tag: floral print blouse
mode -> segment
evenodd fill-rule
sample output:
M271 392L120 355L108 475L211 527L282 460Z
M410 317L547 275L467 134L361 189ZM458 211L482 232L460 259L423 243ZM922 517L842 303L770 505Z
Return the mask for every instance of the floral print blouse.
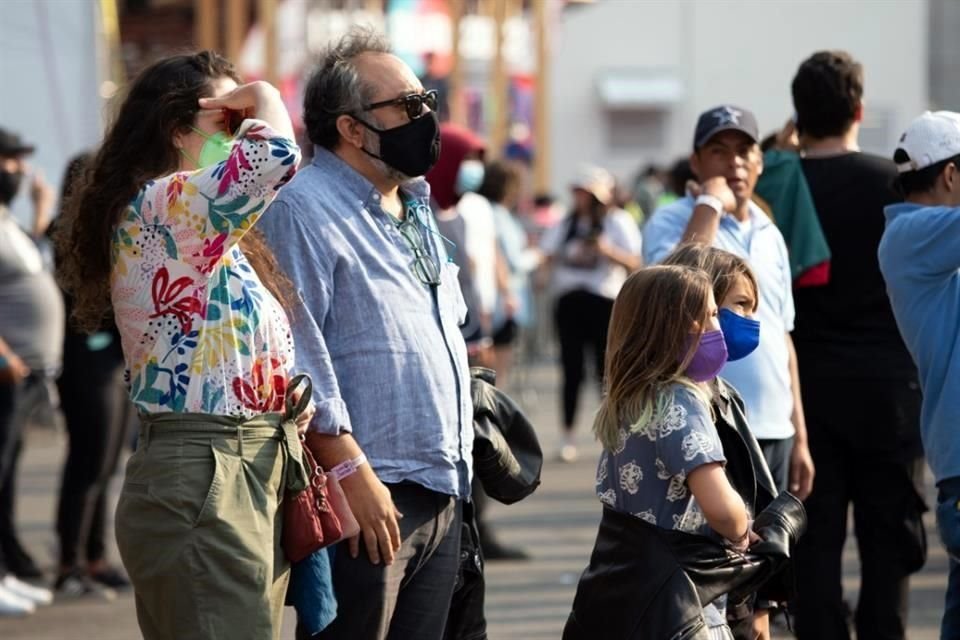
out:
M604 504L617 511L634 516L658 527L708 535L712 532L687 483L688 474L704 464L725 463L722 445L710 414L709 407L686 386L674 384L663 391L669 401L661 418L639 431L623 426L619 431L618 444L613 452L604 450L599 461L596 482L597 495ZM723 597L704 607L705 621L710 628L726 624L723 612L727 600Z
M190 412L249 417L262 413L283 411L287 382L294 364L294 345L287 316L278 301L266 290L237 244L256 222L281 187L295 174L300 158L299 147L261 121L248 118L239 129L231 155L224 162L193 172L180 172L146 183L126 210L113 233L111 293L115 319L121 335L131 399L142 412Z

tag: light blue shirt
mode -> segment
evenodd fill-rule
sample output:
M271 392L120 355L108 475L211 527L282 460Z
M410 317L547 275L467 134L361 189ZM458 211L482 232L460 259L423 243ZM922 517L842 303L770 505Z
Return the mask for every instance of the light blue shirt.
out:
M466 312L457 278L457 266L449 261L429 206L429 186L420 178L401 186L403 200L416 210L427 255L439 266L441 283L436 288L423 284L413 271L414 253L393 219L380 205L380 195L373 185L331 152L317 147L313 161L284 188L258 223L286 274L291 278L303 301L303 307L290 314L299 370L312 376L317 410L310 429L329 434L352 433L381 481L391 483L409 481L444 494L467 498L470 494L473 428L467 351L458 326Z
M921 417L921 433L926 456L936 481L960 476L960 357L960 244L960 208L926 207L910 203L888 205L885 209L886 227L878 251L879 262L899 330L917 366L923 394Z
M778 228L760 208L750 202L750 220L746 226L730 215L722 215L714 246L744 258L752 268L760 287L760 300L756 317L760 324L760 340L758 348L746 358L726 364L720 374L737 389L744 401L751 430L758 439L784 439L793 436L795 431L791 420L793 401L786 334L793 330L795 313L790 265L784 240ZM694 198L685 197L657 210L644 227L644 258L646 265L663 261L680 241L694 210Z

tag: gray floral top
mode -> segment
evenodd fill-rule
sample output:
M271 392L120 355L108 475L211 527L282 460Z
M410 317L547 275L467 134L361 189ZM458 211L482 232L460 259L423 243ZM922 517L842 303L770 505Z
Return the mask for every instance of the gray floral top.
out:
M695 469L708 463L725 462L722 446L708 408L688 387L676 384L664 390L670 399L662 419L651 424L641 431L633 432L628 425L621 427L617 448L612 452L605 450L600 457L596 482L597 495L605 505L663 528L680 530L692 533L712 534L704 515L687 486L686 477ZM707 623L711 627L725 624L722 612L723 602L717 602L720 608L710 605L703 609Z

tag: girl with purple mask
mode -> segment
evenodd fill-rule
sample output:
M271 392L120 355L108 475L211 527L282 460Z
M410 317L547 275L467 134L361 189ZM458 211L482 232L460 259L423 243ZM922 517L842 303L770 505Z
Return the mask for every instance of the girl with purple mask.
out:
M751 532L750 514L741 496L730 483L724 470L726 459L711 411L712 383L728 358L711 281L703 271L681 266L661 266L642 269L628 278L614 304L606 349L605 375L606 393L593 428L604 448L598 467L596 490L606 508L628 514L661 528L721 537L734 549L743 550L756 538ZM703 618L711 638L733 638L725 620L725 597L703 607Z

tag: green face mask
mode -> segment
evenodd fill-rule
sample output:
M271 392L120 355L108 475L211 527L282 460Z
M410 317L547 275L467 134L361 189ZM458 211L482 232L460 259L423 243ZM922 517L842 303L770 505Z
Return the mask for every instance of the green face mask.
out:
M222 130L210 135L194 127L190 127L193 131L205 138L205 142L202 147L198 158L194 159L184 150L180 149L181 154L188 159L200 169L215 165L226 160L229 156L233 148L234 140Z

